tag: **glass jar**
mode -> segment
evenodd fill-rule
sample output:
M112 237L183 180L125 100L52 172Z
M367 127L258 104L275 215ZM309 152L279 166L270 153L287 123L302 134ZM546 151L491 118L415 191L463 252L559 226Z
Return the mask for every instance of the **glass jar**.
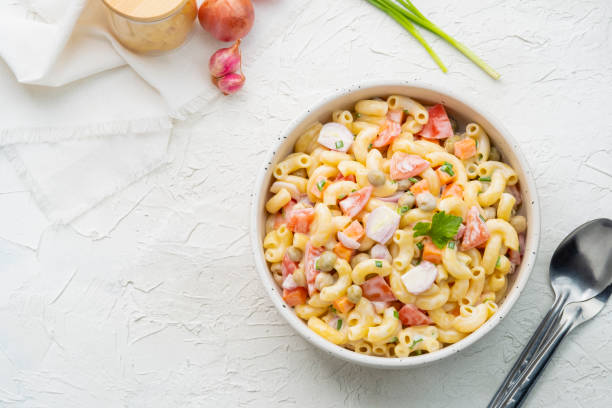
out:
M107 7L110 25L118 41L130 50L140 53L152 53L170 50L179 46L184 42L192 28L197 12L196 0L102 0Z

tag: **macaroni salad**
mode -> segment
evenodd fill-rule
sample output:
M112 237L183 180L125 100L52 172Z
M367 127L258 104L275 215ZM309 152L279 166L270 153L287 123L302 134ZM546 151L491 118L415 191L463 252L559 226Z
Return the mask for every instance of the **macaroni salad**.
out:
M456 120L448 116L443 104L427 107L406 96L391 95L386 99L358 100L353 109L333 112L331 123L314 123L296 142L293 152L273 169L275 180L270 187L271 196L265 206L268 215L263 248L272 275L283 291L283 299L312 330L329 341L359 353L385 357L404 357L429 353L460 340L483 325L495 312L507 289L508 276L520 265L527 220L516 212L521 204L517 174L502 158L481 126L472 122L459 131Z

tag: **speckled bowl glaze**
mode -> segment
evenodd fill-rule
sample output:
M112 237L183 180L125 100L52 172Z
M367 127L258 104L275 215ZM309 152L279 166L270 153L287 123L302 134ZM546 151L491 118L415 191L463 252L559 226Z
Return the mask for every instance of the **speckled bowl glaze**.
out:
M256 181L251 217L251 241L256 267L264 287L279 312L294 329L309 342L326 353L354 363L377 368L407 368L425 365L455 354L466 348L480 339L492 330L509 312L525 286L535 262L540 232L540 219L539 206L533 176L516 141L500 123L489 114L447 91L432 86L401 81L365 83L346 89L338 90L307 111L291 123L267 155L264 165ZM492 142L502 154L505 161L515 169L518 175L523 199L521 213L527 217L528 223L524 258L521 265L511 277L508 286L508 293L501 303L497 313L477 330L462 340L435 352L419 356L400 358L389 358L363 355L338 346L324 339L308 328L305 322L295 315L292 308L286 305L282 298L282 290L278 287L269 270L265 260L262 244L265 233L265 203L269 196L268 190L273 178L272 172L276 164L291 152L298 137L315 121L327 122L331 120L331 114L334 110L351 108L357 100L378 97L385 97L392 94L406 95L427 105L438 103L444 104L448 111L462 122L469 120L480 124L488 134Z

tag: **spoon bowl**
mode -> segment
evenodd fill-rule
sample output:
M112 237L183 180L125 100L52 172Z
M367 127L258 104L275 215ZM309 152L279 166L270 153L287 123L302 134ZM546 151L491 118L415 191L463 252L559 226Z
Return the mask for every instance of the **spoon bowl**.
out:
M573 231L559 244L552 257L550 265L550 273L551 285L557 297L565 298L565 303L585 301L599 294L612 283L612 220L603 218L590 221L580 226Z

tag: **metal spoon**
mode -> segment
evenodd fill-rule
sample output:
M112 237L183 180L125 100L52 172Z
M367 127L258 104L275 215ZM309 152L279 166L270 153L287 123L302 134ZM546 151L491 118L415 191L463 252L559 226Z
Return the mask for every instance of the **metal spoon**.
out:
M561 342L567 334L579 325L593 318L603 309L612 293L612 285L596 296L583 302L571 303L566 306L559 321L555 326L552 335L543 343L541 348L535 357L531 359L525 368L520 374L516 382L498 403L496 407L513 408L518 408L523 404L529 392L540 374Z
M560 243L552 257L550 265L550 275L551 285L555 294L555 300L552 306L489 404L489 408L495 407L507 391L517 380L519 375L527 366L530 360L550 335L550 327L557 323L564 307L569 303L580 302L590 299L602 292L612 283L612 220L602 218L588 222L575 229Z

